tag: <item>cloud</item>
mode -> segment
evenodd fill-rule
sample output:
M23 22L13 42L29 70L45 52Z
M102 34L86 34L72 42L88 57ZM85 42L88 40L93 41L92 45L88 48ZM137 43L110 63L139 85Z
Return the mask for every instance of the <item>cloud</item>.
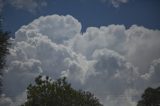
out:
M3 9L4 5L9 4L14 7L18 9L26 10L32 13L35 13L38 9L39 11L42 7L46 7L47 5L47 0L0 0L0 13ZM121 4L125 4L129 2L129 0L100 0L103 2L107 2L113 5L113 7L118 8Z
M9 3L13 6L19 9L25 9L31 12L33 12L37 9L39 8L47 5L47 2L44 0L9 0Z
M0 0L0 13L1 13L4 6L4 1L2 0Z
M4 4L9 4L18 9L21 9L26 10L33 13L37 11L35 10L39 10L42 6L43 7L47 6L47 4L46 0L6 0L4 3L4 0L0 0L0 10L2 11Z
M13 45L10 48L10 55L7 56L7 62L8 68L5 69L3 87L4 98L6 102L10 106L12 106L23 103L25 101L26 95L25 90L29 83L33 82L34 78L40 74L43 75L48 75L54 79L64 76L66 76L73 87L79 89L88 90L94 93L100 100L105 106L117 106L117 104L120 106L135 106L138 99L145 88L149 86L156 86L159 82L159 67L160 49L159 47L160 43L159 30L153 30L138 26L134 25L128 29L123 25L115 25L103 26L99 28L95 27L89 27L82 35L81 30L82 27L81 24L78 20L73 17L69 15L65 16L53 15L42 17L35 20L29 24L21 27L15 34L15 39L11 40ZM3 104L5 103L1 101Z
M128 2L128 0L111 0L111 2L116 9L118 7L122 4L124 4Z
M122 4L124 4L130 1L128 0L101 0L104 2L108 2L112 4L113 6L113 7L117 8Z
M93 54L93 59L96 60L95 64L93 66L96 74L89 77L90 78L86 81L86 85L87 90L94 92L94 94L98 96L103 102L103 103L107 103L104 105L110 106L110 104L112 104L111 106L116 106L117 104L117 102L121 102L119 105L127 106L128 105L123 105L127 103L123 101L121 101L120 97L122 96L126 99L133 98L129 94L127 98L125 93L129 90L127 89L133 89L133 82L136 82L137 78L139 77L136 68L126 61L124 57L117 53L113 51L105 49L100 49L102 50L96 50ZM110 102L115 102L115 104L114 105ZM110 100L111 99L113 100Z
M150 66L149 71L149 72L144 74L143 76L142 74L142 77L149 81L151 86L155 86L160 84L160 78L159 80L160 70L159 72L160 68L160 57L159 59L153 60L153 61Z
M3 106L12 106L13 104L12 100L8 97L4 96L6 95L1 95L0 101L0 105Z

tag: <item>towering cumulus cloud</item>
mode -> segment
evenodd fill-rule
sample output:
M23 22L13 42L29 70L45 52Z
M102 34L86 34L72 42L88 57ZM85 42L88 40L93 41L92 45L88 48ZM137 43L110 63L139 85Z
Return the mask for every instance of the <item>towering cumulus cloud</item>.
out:
M160 41L160 30L152 30L134 25L127 29L122 25L115 25L103 26L99 28L93 27L89 27L82 35L81 30L81 23L70 15L64 16L54 15L50 15L52 16L41 17L35 20L29 24L21 27L15 34L15 39L11 40L12 44L14 44L10 48L10 54L7 58L7 63L8 67L5 69L4 78L3 89L4 93L2 98L0 102L0 105L9 106L13 106L18 105L24 102L26 97L26 88L28 84L33 82L34 78L40 74L43 75L48 75L54 79L65 76L67 77L69 82L76 88L90 91L94 93L100 100L105 106L135 106L142 92L146 87L150 86L154 87L158 85L160 81L159 75L160 75L159 69L160 65Z

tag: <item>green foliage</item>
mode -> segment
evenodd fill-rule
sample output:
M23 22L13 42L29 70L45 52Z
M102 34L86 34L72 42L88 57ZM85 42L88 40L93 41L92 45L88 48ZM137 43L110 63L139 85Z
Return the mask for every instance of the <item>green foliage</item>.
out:
M142 96L142 100L139 101L137 105L138 106L160 106L160 87L156 88L155 89L153 88L147 88Z
M9 45L8 41L9 37L9 33L8 32L4 32L0 31L0 69L2 69L5 65L5 58L8 53L8 45ZM2 74L1 72L0 74Z
M9 33L7 32L5 32L1 29L0 30L0 95L1 93L2 82L2 78L3 72L2 71L5 65L5 58L8 53L8 47L10 44L8 42L9 37ZM2 27L0 23L0 28Z
M47 77L44 79L40 76L35 79L35 85L30 84L27 89L27 101L21 106L102 106L99 102L97 98L92 94L89 92L82 91L80 90L78 91L72 88L71 85L66 82L66 78L59 79L55 81L53 81Z

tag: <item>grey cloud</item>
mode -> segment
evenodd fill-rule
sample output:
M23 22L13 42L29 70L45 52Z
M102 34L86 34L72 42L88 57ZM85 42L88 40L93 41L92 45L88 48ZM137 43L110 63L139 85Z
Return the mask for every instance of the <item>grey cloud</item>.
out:
M150 82L150 85L154 87L157 87L160 83L160 78L159 77L160 73L159 69L160 71L160 57L159 59L153 60L153 61L150 66L149 71L150 72L146 73L143 75L141 76L145 79L149 81L147 82Z
M13 104L12 100L8 97L4 96L6 95L1 95L0 102L0 106L13 106Z
M135 25L132 26L128 29L124 28L126 27L122 25L110 25L106 27L105 26L98 28L91 27L87 29L83 36L77 36L75 37L73 42L72 47L75 52L80 53L84 55L89 59L92 57L90 57L94 52L95 50L100 49L106 48L114 51L125 57L127 61L131 62L134 66L138 67L140 71L140 73L144 74L152 61L160 57L160 46L159 48L160 42L159 43L160 37L160 35L159 37L160 31L158 30L151 30L143 27L139 27Z
M126 56L127 59L136 66L140 68L141 72L144 73L148 70L148 68L152 61L160 57L160 46L159 48L160 42L159 43L160 37L160 35L159 37L160 31L158 30L153 30L147 29L143 27L140 27L133 25L131 28L126 31L127 35L128 35L128 39L126 44L128 49L128 52Z
M87 57L89 59L90 57L96 49L101 49L106 48L111 49L120 53L120 54L125 53L125 49L127 48L122 47L125 45L126 37L127 39L125 32L126 30L124 26L122 25L111 25L107 27L103 26L99 28L91 27L87 28L86 32L82 35L84 36L77 36L75 37L73 42L74 42L72 47L77 53L81 53Z
M93 55L93 57L96 61L94 65L93 66L95 70L95 74L89 77L90 78L86 81L86 85L85 85L87 89L93 92L100 97L103 102L106 102L107 106L112 102L114 101L117 102L114 100L115 98L117 101L116 97L126 96L125 93L128 89L132 89L133 87L132 83L136 81L138 77L138 73L136 69L136 68L126 61L124 57L117 53L113 51L105 49L101 49L103 50L96 50ZM109 102L107 105L106 99L110 99L108 98L112 98L113 100ZM130 96L131 99L132 97L132 95L128 95ZM113 99L112 97L114 97L114 99ZM113 104L112 106L114 106Z

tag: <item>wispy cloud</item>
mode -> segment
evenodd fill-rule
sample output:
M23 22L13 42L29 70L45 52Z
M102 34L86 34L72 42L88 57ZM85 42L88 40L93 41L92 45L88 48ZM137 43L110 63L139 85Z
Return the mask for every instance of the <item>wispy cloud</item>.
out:
M2 12L4 5L4 0L0 0L0 14Z
M9 3L13 6L19 9L24 9L29 11L30 12L36 12L34 11L42 7L47 6L47 4L45 0L9 0Z
M122 4L124 4L130 1L128 0L101 0L104 2L108 2L112 4L113 6L113 7L117 8Z
M47 5L47 4L46 0L6 0L4 3L4 0L0 0L0 10L2 11L4 4L9 4L18 9L21 9L26 10L33 13L34 12L35 12L42 7L48 6Z

